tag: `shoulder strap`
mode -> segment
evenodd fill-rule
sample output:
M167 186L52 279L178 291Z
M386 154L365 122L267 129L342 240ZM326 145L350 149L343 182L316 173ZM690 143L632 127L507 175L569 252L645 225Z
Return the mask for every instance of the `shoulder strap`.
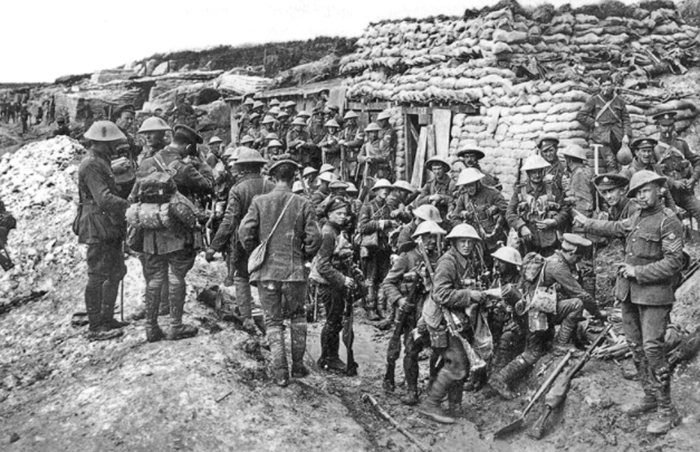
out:
M281 221L281 220L285 214L291 202L294 197L294 195L292 194L283 209L283 210L277 220L265 241L268 241L271 237L275 231Z
M609 110L611 114L615 117L616 121L620 119L617 115L612 109L611 106L613 102L617 97L616 94L613 98L606 102L596 115L595 120L597 121L602 115L606 110ZM598 96L602 101L604 101L602 97L599 94Z

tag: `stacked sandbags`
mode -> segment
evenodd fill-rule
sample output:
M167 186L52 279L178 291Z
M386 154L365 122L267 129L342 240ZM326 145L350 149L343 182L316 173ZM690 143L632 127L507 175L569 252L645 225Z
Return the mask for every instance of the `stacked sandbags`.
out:
M228 72L223 74L216 79L214 89L223 90L242 94L249 93L261 92L265 90L273 83L273 79L261 77L240 75Z

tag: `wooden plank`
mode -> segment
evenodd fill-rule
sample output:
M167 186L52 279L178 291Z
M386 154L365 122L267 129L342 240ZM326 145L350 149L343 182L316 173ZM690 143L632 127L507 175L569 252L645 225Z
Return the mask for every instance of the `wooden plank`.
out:
M435 109L433 112L433 124L435 128L435 141L436 155L443 158L447 158L449 150L451 124L452 120L452 111L444 109Z
M427 126L428 135L427 139L427 143L426 160L436 156L436 137L435 133L436 129L434 124Z
M327 105L332 106L338 106L341 115L344 114L345 108L345 104L347 87L343 86L335 87L330 89L328 99Z
M349 108L358 111L366 111L370 110L375 111L381 111L387 109L393 105L389 102L372 102L368 103L356 102L349 102Z
M413 170L410 181L415 187L422 187L423 184L424 168L426 158L428 134L428 131L426 127L421 127L416 155L413 167Z
M410 175L412 175L413 161L413 154L411 150L411 130L413 127L410 121L409 115L405 111L402 113L404 122L404 151L405 171L404 176L406 179L410 179Z

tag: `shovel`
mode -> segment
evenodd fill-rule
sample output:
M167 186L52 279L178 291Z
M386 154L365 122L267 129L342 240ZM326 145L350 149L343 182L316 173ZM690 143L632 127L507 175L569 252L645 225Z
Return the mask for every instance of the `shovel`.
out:
M494 439L501 437L511 432L521 428L528 413L533 408L535 404L547 391L550 386L566 365L572 356L572 352L569 351L555 369L535 393L523 412L516 420L497 430L494 434Z

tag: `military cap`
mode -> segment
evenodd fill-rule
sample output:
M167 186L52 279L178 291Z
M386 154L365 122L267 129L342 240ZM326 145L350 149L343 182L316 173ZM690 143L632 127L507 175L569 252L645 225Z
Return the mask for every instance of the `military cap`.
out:
M338 180L334 180L334 181L330 183L329 188L332 190L345 190L348 188L348 184L345 182Z
M359 117L359 116L355 111L351 110L349 110L344 114L343 119L347 120L348 119L355 119Z
M119 105L113 112L112 117L116 119L119 118L122 113L127 112L135 113L135 109L134 105L130 104L122 104L124 105Z
M339 111L339 107L335 105L328 105L327 108L332 111L338 112Z
M319 171L316 169L312 167L308 167L304 168L302 176L305 177L306 177L313 174L317 174Z
M249 135L244 135L241 139L240 144L243 145L250 143L253 143L255 140Z
M252 120L257 119L261 117L261 115L257 113L253 113L249 116L249 120Z
M269 109L268 113L269 115L278 116L280 112L280 110L278 106L273 106L273 107Z
M272 164L268 170L269 174L274 174L275 170L280 167L284 165L288 165L292 166L296 169L297 169L301 168L299 164L293 160L289 159L282 159L284 160L279 160Z
M278 119L280 119L284 118L289 117L289 114L285 111L280 111L278 115L277 116Z
M318 176L318 180L328 182L330 183L336 180L336 175L332 172L323 172Z
M461 158L468 154L473 154L476 156L477 160L481 160L485 157L485 153L480 149L473 147L465 147L467 148L460 149L457 153L457 157Z
M178 124L174 126L173 131L174 135L179 135L190 141L190 143L195 144L200 144L204 142L203 137L199 134L193 129L183 124Z
M243 103L243 105L253 105L254 103L252 97L246 97Z
M172 130L170 126L162 119L156 116L152 116L144 120L139 129L137 133L142 133L154 131L168 131Z
M372 122L373 123L368 124L366 128L365 127L365 132L377 132L382 130L380 126L376 123Z
M271 132L267 134L264 139L267 140L271 141L272 140L279 140L279 136L275 133L273 132Z
M239 152L239 156L236 162L237 165L246 164L252 164L263 165L267 163L267 160L261 156L261 154L256 150L251 148L245 147L241 147Z
M456 185L459 186L471 184L479 181L485 177L485 175L475 168L466 168L460 172Z
M312 110L312 115L321 114L323 113L324 109L320 106L315 106Z
M287 108L294 107L297 105L296 102L289 100L291 101L287 101L283 104L283 108Z
M302 193L304 192L304 188L303 184L299 181L296 181L293 183L292 192L296 194Z
M404 180L398 180L393 184L393 188L403 190L411 194L415 192L415 188L408 182Z
M345 209L347 210L349 204L346 200L339 196L332 199L325 207L324 212L326 216L330 213L338 210Z
M325 123L324 126L325 127L333 127L338 128L340 127L338 123L333 119L331 119Z
M446 172L451 170L451 164L446 159L436 156L437 157L433 157L426 161L426 166L427 168L431 168L433 164L439 164L446 168L445 169Z
M560 152L561 155L580 160L585 161L587 160L586 150L580 146L575 144L573 144L568 146Z
M477 240L481 240L481 238L478 234L474 227L468 224L463 223L454 227L446 237L448 239L461 239L465 238Z
M112 121L95 121L84 134L84 137L89 140L99 142L111 142L126 139L126 136Z
M522 259L521 255L519 251L512 247L506 246L502 246L490 255L495 258L504 262L512 264L519 267L522 265Z
M208 143L209 145L213 144L222 143L223 141L222 139L217 136L212 136L214 137L211 137Z
M608 189L626 187L629 183L629 179L622 175L614 173L607 173L594 177L594 183L598 189Z
M330 115L334 112L327 106L323 109L323 113L326 114Z
M275 118L273 116L269 115L265 115L261 123L264 124L274 123L275 122Z
M222 158L227 159L234 161L237 160L240 152L241 147L230 146L228 147L227 147L222 155Z
M415 217L422 220L427 221L433 221L437 223L443 222L438 209L434 205L430 204L423 204L413 209L412 213Z
M392 116L391 115L387 110L383 110L385 111L380 112L377 117L377 121L388 119Z
M256 100L253 104L253 110L264 107L264 103L260 101Z
M274 98L270 100L269 104L271 107L278 106L280 105L280 101L278 99Z
M659 112L651 117L657 124L664 125L670 125L674 124L676 116L679 115L677 111L670 110L670 111Z
M590 247L593 242L577 234L569 233L563 233L563 240L568 243L574 246L579 247Z
M659 185L663 185L668 179L654 172L646 170L642 170L635 173L632 177L630 181L630 187L627 194L627 198L632 198L636 196L636 192L642 187L651 183L655 183Z
M560 142L559 138L555 135L551 134L545 134L538 139L537 146L540 149L542 149L543 144L545 141L549 141L553 142L556 146L558 146Z
M382 178L376 181L371 190L373 191L378 189L385 188L392 188L392 187L391 183L386 179Z
M436 222L428 220L423 222L419 224L414 232L411 236L414 239L420 236L428 234L435 235L443 235L447 232L436 223Z
M296 126L305 126L307 125L304 119L303 118L298 116L298 117L295 118L291 124L291 125Z
M348 186L345 192L349 194L352 193L356 194L360 192L359 191L355 185L354 183L348 182Z
M277 147L281 148L283 147L281 142L275 139L274 139L270 141L267 146L269 148Z
M650 137L642 137L634 140L631 144L631 148L635 150L639 149L641 147L648 146L655 147L658 143L659 142L655 139Z
M301 111L297 113L297 117L305 118L309 119L307 118L311 117L311 114L306 111Z
M547 168L551 166L545 159L538 155L532 155L527 157L524 162L522 168L523 171L528 171L542 169Z

